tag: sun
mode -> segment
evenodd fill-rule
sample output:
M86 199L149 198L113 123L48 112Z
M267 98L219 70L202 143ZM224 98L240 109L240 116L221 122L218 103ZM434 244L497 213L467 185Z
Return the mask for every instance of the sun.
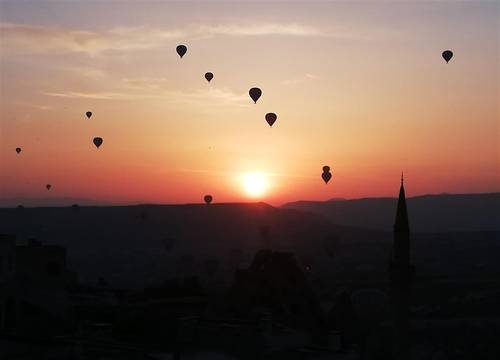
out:
M253 172L251 173L247 173L243 175L243 188L248 196L256 198L261 196L266 193L268 188L269 184L267 177L263 174L258 172Z

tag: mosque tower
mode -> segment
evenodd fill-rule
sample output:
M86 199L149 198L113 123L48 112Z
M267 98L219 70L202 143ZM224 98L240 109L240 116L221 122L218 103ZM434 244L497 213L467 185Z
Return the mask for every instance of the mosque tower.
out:
M393 234L393 246L390 264L391 292L393 323L393 360L405 360L410 359L410 290L414 275L414 268L410 263L410 234L407 209L406 204L403 174L401 176L401 183Z

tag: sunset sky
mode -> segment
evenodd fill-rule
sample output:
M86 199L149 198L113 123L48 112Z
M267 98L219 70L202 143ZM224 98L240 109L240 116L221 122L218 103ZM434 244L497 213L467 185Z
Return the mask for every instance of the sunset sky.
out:
M397 196L400 172L404 170L408 196L430 193L499 192L499 6L497 1L383 2L240 2L0 1L0 82L0 198L79 198L122 203L171 203L202 202L204 194L212 194L215 202L242 201L264 201L276 205L300 199L324 200L341 197ZM260 87L264 93L256 105L247 95L250 87ZM326 186L321 178L323 164L331 166L333 178ZM279 117L271 129L264 120L266 112L275 112ZM454 57L447 65L440 55L444 49L453 49ZM179 44L188 45L188 53L181 60L174 49ZM262 191L252 191L254 178L264 183ZM99 150L91 142L96 135L105 139ZM203 78L206 71L215 73L210 84ZM85 111L93 111L91 119L85 118ZM45 189L47 182L54 186L49 192Z

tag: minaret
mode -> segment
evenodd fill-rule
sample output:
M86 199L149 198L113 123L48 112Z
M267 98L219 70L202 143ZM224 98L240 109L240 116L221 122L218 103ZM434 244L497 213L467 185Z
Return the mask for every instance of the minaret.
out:
M390 267L391 287L391 294L393 317L393 360L406 360L410 358L410 335L409 328L410 323L409 319L410 311L410 288L413 278L414 269L410 262L410 234L407 209L406 204L403 173L402 175L394 227L393 248Z

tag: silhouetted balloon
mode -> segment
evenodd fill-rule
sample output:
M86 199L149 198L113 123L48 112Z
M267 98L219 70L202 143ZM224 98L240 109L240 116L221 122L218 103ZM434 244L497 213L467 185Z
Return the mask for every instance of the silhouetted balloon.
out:
M204 201L205 199L205 202L208 206L212 201L213 200L212 195L205 195L203 198Z
M104 140L100 137L95 137L93 140L94 145L98 148L102 145L103 141Z
M212 202L213 198L211 195L205 195L204 198L204 200L206 204L210 204Z
M252 88L249 90L249 94L255 104L260 97L261 97L262 93L261 89L259 88Z
M328 166L323 166L323 172L329 172L330 171L330 167Z
M15 150L18 155L22 150L20 147L17 147Z
M265 116L265 118L268 124L272 127L272 126L276 120L277 119L277 115L274 113L267 113Z
M214 76L212 72L208 72L206 73L205 74L205 78L209 83L212 80Z
M89 120L92 115L92 112L88 111L87 110L86 115Z
M453 52L450 50L445 50L444 52L443 50L442 56L445 60L447 64L451 59L453 56Z
M46 186L47 190L50 190L52 186L50 185L52 184L47 184Z
M321 175L326 185L328 183L332 176L330 172L325 172Z
M184 45L179 45L176 47L176 51L180 57L181 58L185 55L187 51L187 47Z

